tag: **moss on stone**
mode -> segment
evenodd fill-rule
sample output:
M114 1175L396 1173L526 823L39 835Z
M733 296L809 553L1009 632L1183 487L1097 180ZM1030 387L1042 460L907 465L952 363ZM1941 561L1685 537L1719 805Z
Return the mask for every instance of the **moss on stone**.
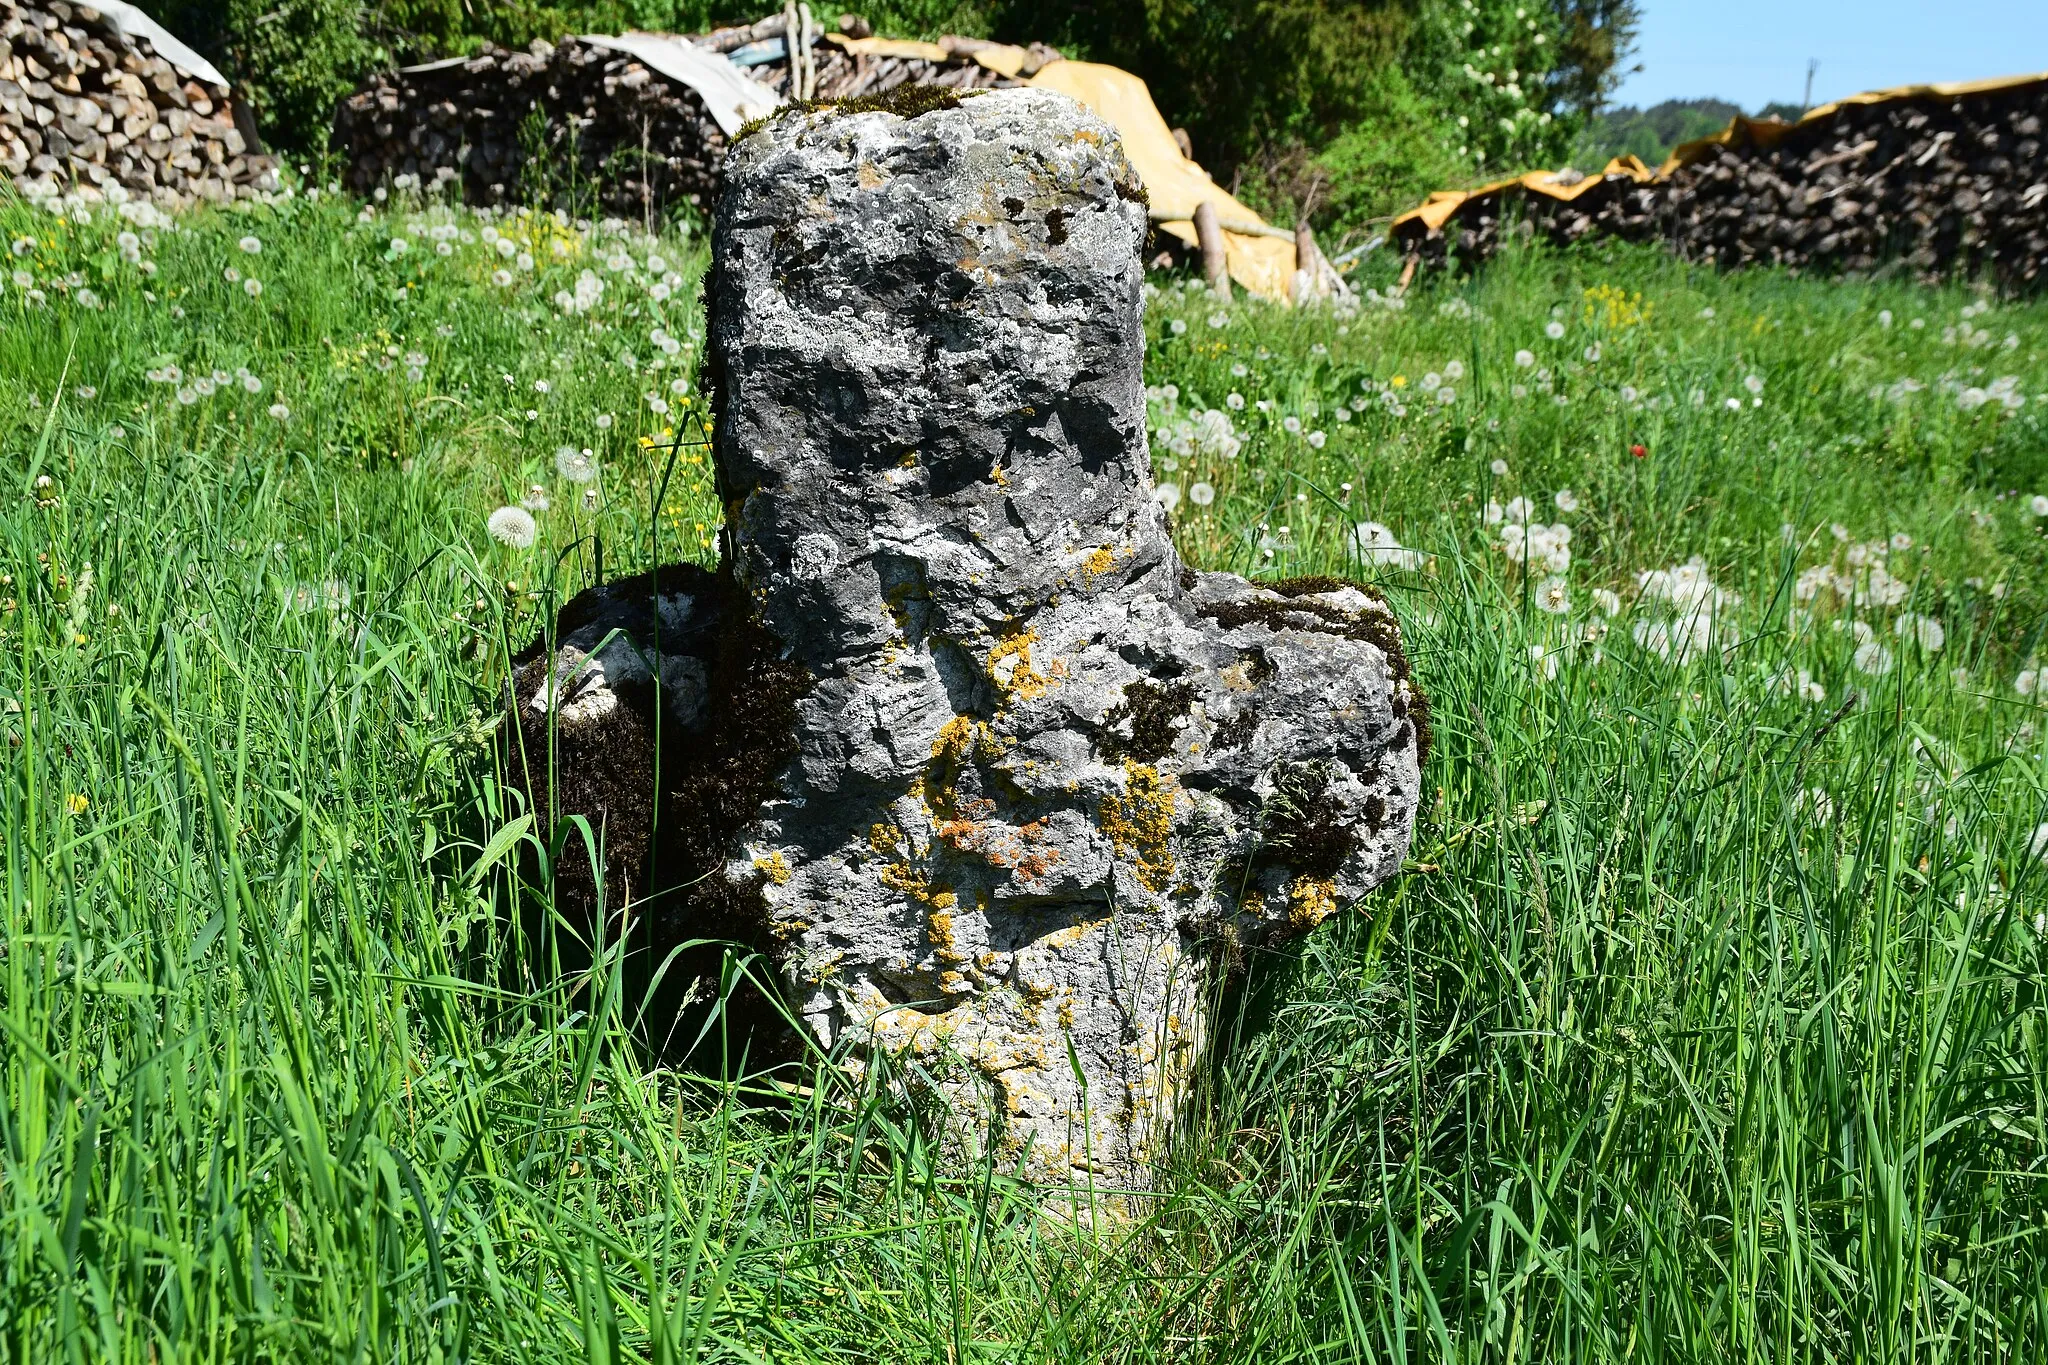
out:
M1099 733L1098 746L1106 757L1114 759L1128 758L1151 763L1171 752L1194 699L1194 686L1185 682L1159 684L1138 680L1124 686L1124 699L1105 715Z
M889 114L908 119L939 110L957 108L963 99L983 93L979 90L966 90L920 82L906 83L844 99L819 99L796 101L744 124L734 138L736 144L791 113L847 115L876 112Z

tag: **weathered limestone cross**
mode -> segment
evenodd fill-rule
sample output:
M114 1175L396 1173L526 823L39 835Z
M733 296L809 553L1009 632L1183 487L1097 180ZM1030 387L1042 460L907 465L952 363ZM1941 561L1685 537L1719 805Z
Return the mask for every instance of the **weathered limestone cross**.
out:
M1022 88L941 101L924 113L787 111L734 147L716 221L708 356L720 403L715 454L729 521L718 575L684 567L592 590L564 609L553 653L535 651L516 682L526 752L558 754L558 810L604 822L613 876L636 897L677 885L660 912L674 935L736 934L769 947L802 1020L821 1044L904 1059L951 1113L950 1136L1038 1179L1145 1183L1205 1031L1211 950L1301 934L1396 871L1411 835L1428 724L1390 613L1372 594L1326 579L1261 586L1183 566L1151 490L1141 372L1143 195L1110 127L1060 95Z

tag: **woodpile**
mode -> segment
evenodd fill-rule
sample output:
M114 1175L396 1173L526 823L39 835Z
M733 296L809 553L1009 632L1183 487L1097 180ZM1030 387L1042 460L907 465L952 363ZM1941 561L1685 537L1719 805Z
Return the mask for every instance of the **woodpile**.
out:
M200 198L218 201L276 188L273 159L263 154L251 119L225 86L178 65L99 8L57 0L0 0L0 168L30 195L73 190L91 197L117 185L127 194L171 202Z
M1862 273L1898 270L1929 280L1957 273L1986 275L2010 290L2029 290L2048 282L2048 80L2037 79L1943 98L1915 95L1842 104L1788 127L1740 120L1722 138L1682 149L1663 172L1646 179L1617 170L1570 199L1511 189L1476 194L1460 203L1441 229L1412 214L1395 224L1396 239L1427 261L1442 262L1451 251L1470 263L1487 257L1509 234L1567 243L1595 234L1666 243L1686 258L1732 266L1757 263ZM1560 189L1574 188L1573 172L1553 178Z
M684 204L707 210L716 197L727 137L697 91L629 54L574 36L522 52L487 47L474 57L378 74L340 106L333 143L345 160L344 184L365 196L385 187L456 187L469 203L490 204L591 195L606 213L629 217ZM972 59L972 41L954 40L926 57L870 54L826 37L808 17L775 15L758 23L689 37L691 45L724 56L781 99L842 100L915 83L979 89L1018 84Z

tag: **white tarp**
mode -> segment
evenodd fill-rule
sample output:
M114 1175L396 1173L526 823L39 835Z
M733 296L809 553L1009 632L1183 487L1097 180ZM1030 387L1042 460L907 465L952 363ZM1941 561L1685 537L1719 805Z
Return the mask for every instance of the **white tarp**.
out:
M659 73L687 85L702 98L721 130L730 138L749 121L772 112L782 102L773 90L745 75L722 54L696 46L685 39L669 35L634 31L621 35L582 35L583 42L629 54Z
M172 35L134 5L120 0L92 0L91 6L110 20L125 36L147 40L157 53L186 75L223 88L230 86L225 77L206 59Z

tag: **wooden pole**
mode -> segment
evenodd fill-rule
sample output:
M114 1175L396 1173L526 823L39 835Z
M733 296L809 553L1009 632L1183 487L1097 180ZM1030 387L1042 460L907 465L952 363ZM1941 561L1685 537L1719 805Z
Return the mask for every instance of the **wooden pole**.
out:
M1221 298L1228 299L1231 295L1225 242L1213 204L1205 200L1197 206L1193 215L1193 221L1202 258L1204 274L1210 289Z
M1323 277L1324 268L1321 255L1308 222L1305 218L1298 221L1294 231L1297 271L1305 272L1310 293L1321 294L1327 291Z

